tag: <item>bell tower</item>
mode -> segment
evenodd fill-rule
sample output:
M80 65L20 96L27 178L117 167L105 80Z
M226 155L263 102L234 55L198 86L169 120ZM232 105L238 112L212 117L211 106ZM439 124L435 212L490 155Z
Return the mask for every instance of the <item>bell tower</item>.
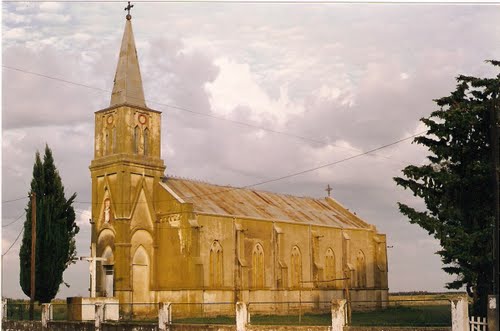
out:
M145 101L141 76L133 33L130 12L126 19L110 103L109 107L95 112L94 158L90 165L92 184L92 241L96 246L97 257L106 257L106 261L97 267L97 296L117 296L121 302L134 302L134 292L130 269L138 249L144 261L152 261L154 254L154 226L156 218L155 203L158 193L159 182L164 173L165 166L161 156L161 113L148 107ZM150 291L154 280L151 262L144 267L141 263L141 274L134 277L145 279L143 291Z

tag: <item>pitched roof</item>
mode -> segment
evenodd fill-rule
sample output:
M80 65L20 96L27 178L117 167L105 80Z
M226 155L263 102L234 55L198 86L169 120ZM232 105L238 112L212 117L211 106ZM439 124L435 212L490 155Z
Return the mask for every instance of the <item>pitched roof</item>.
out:
M193 204L194 212L202 214L214 214L224 216L247 217L275 221L285 221L303 224L323 225L344 228L357 228L368 229L372 227L331 198L323 198L319 199L307 197L300 197L242 188L236 188L228 186L221 186L192 180L168 177L162 183L163 187L172 193L176 199Z
M141 76L140 71L135 43L131 20L127 19L122 40L116 72L115 76L113 89L111 97L110 106L112 106L125 103L142 107L146 107Z

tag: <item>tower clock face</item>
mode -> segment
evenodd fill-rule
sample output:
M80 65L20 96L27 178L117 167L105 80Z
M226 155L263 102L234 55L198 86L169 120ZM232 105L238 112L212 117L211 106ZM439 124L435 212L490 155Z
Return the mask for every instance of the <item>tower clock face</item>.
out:
M140 114L138 118L140 124L146 124L147 120L146 116L144 114Z
M108 115L107 120L106 118L107 124L111 125L113 123L114 119L112 114L110 115Z

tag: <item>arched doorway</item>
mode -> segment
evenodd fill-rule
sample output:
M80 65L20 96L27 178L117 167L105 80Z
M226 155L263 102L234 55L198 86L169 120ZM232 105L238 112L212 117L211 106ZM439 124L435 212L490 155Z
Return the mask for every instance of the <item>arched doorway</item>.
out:
M136 250L133 258L132 267L132 286L133 292L132 292L134 304L141 303L149 303L150 299L149 297L150 273L150 261L147 252L141 244ZM136 311L136 307L134 307L134 311ZM141 306L137 306L138 309Z

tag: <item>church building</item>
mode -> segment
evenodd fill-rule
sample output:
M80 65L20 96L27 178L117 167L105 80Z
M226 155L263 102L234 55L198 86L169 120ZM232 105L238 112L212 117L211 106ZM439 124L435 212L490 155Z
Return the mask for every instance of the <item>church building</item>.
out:
M384 307L388 294L386 237L331 197L319 198L300 197L251 189L223 186L164 175L165 164L161 157L161 112L150 108L146 104L130 15L127 15L110 104L107 108L95 112L95 140L94 157L90 166L92 185L92 242L96 248L96 255L105 259L97 265L97 296L117 297L120 303L147 303L170 302L174 303L255 302L325 302L348 295L354 301L367 300Z

